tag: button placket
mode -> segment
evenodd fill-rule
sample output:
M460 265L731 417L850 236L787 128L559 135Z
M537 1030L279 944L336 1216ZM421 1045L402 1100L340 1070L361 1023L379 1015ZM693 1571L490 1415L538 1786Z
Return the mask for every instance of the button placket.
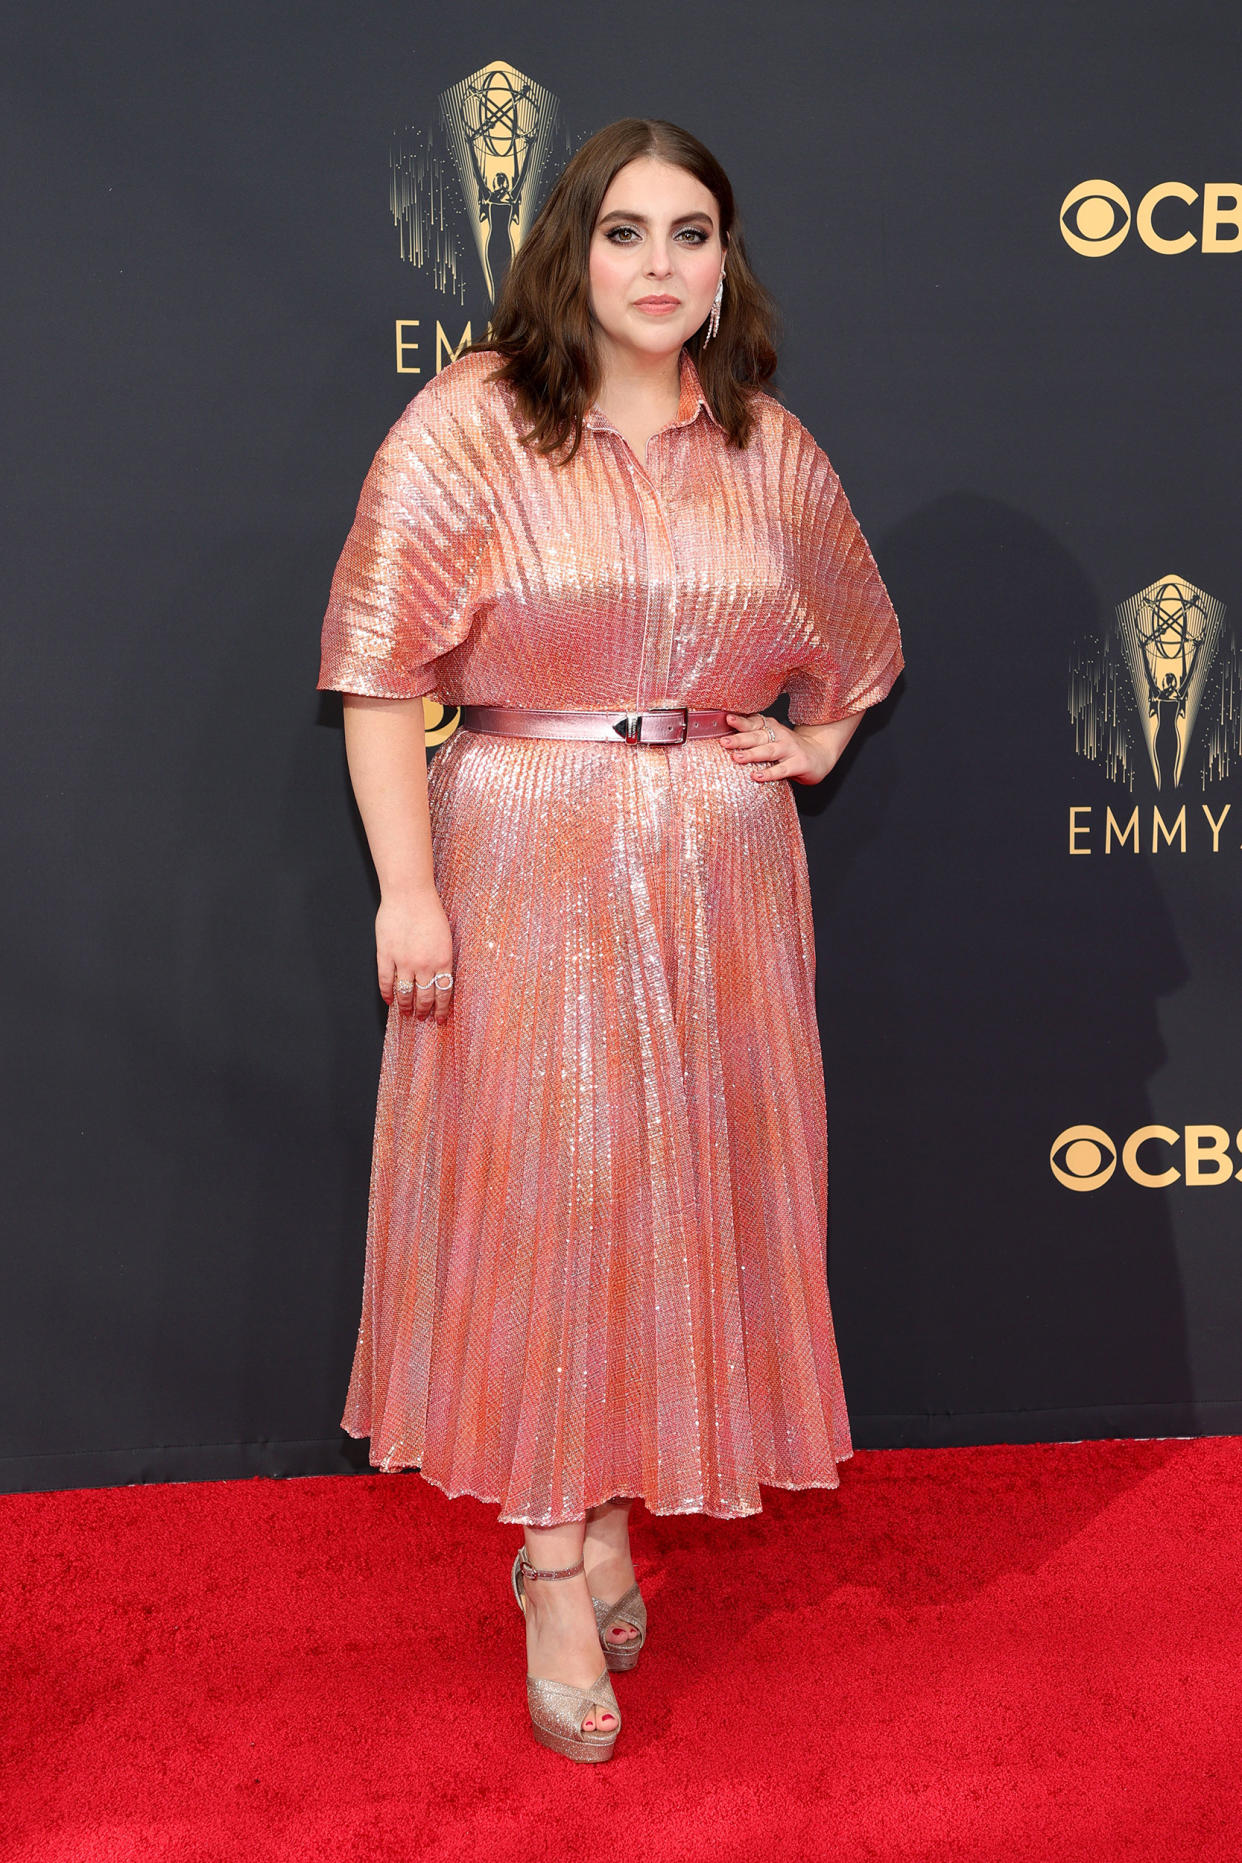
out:
M699 395L692 409L651 434L646 444L644 459L640 461L634 449L597 405L592 409L587 421L597 433L610 435L625 457L629 481L637 503L644 541L646 575L643 614L643 629L636 670L634 709L642 710L644 690L652 691L654 704L662 703L660 695L668 693L679 606L673 533L658 483L647 463L652 447L670 443L665 437L707 417L705 400ZM665 542L663 570L667 594L662 643L651 677L647 677L647 660L655 595L655 563L647 501L654 507ZM684 371L682 406L685 407Z
M621 435L618 439L625 452L642 525L647 568L643 631L636 673L635 710L643 709L645 691L651 691L653 704L664 703L662 695L667 686L677 609L676 568L671 531L657 485L650 472ZM648 649L653 611L662 600L666 608L661 622L663 638L659 664L648 678ZM653 509L664 537L665 549L659 568L666 593L661 596L656 593L656 561L649 518L649 506ZM668 429L661 429L648 440L648 448L662 440Z
M638 472L639 468L636 456L624 437L612 429L618 449L623 450L631 490L637 507L643 538L644 560L644 594L642 635L635 670L635 683L633 710L638 713L642 708L643 672L654 597L653 586L651 539Z

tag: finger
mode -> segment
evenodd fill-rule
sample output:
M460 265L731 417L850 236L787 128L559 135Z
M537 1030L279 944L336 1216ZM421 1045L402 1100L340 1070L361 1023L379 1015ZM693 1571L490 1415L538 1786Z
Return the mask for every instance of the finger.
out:
M727 743L727 747L734 756L739 759L753 756L756 751L770 749L772 745L772 741L764 730L752 730L739 733Z
M390 966L386 968L381 964L377 969L378 986L383 1000L391 1007L394 997L396 974L394 969Z
M749 772L760 777L786 777L798 769L804 769L804 759L799 749L777 749L765 769L755 769Z
M752 778L757 781L764 781L788 776L794 774L802 767L798 758L792 755L780 756L761 769L751 770Z
M412 1013L415 999L415 988L412 976L401 971L398 967L394 985L394 996L399 1012L407 1017Z
M737 761L769 760L787 756L791 753L791 747L778 736L769 737L766 731L760 734L749 748L741 749L737 752Z
M726 720L733 726L735 735L729 742L736 742L743 737L748 737L763 731L763 720L761 715L747 715L726 713Z
M726 714L726 718L736 718L741 726L727 742L727 747L738 761L748 757L757 750L768 756L779 743L780 727L765 714L748 715Z
M453 998L453 985L437 985L435 1003L435 1020L439 1023L443 1023L447 1018Z

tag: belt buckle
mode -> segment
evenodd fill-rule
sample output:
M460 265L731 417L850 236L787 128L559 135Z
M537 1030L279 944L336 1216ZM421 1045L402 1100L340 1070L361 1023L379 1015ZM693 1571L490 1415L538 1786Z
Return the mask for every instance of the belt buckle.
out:
M681 743L688 738L689 707L684 706L654 708L645 712L624 713L614 729L627 745ZM679 736L672 739L660 738L645 738L642 734L643 720L648 717L665 716L670 714L679 714L681 718L681 731Z
M688 736L689 708L685 706L653 708L651 712L639 715L640 719L644 716L665 716L671 714L681 715L681 735L672 739L637 740L655 743L670 743L677 744L685 742Z

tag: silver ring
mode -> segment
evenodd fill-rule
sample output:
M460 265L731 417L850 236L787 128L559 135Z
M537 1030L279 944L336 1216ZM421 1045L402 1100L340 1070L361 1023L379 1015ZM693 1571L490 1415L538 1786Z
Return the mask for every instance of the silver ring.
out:
M451 987L453 983L453 973L450 971L444 971L435 973L431 982L445 988Z
M770 722L766 722L766 729L769 742L775 743L775 733Z
M396 983L396 990L398 994L406 994L411 993L414 989L414 983L409 980L398 979Z

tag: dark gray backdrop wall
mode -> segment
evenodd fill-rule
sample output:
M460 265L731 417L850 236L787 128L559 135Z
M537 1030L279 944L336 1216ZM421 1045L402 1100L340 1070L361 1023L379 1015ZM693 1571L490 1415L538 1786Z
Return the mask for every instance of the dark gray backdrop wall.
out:
M628 7L625 30L548 7L110 7L29 11L5 78L10 396L5 761L6 1233L0 1484L10 1489L366 1466L338 1426L360 1298L369 1148L383 1016L372 978L372 881L347 785L337 703L314 692L326 588L372 451L421 378L397 372L398 319L426 374L436 367L435 329L484 328L489 302L468 216L450 201L426 266L405 257L387 193L435 155L440 94L498 60L527 76L555 105L539 194L570 147L621 114L679 119L716 150L735 180L752 257L785 311L781 392L831 455L902 617L909 671L827 785L799 794L815 889L831 1144L830 1276L850 1408L860 1445L1232 1430L1242 1425L1237 936L1242 829L1236 736L1242 607L1237 346L1238 23L1215 4L712 6Z

